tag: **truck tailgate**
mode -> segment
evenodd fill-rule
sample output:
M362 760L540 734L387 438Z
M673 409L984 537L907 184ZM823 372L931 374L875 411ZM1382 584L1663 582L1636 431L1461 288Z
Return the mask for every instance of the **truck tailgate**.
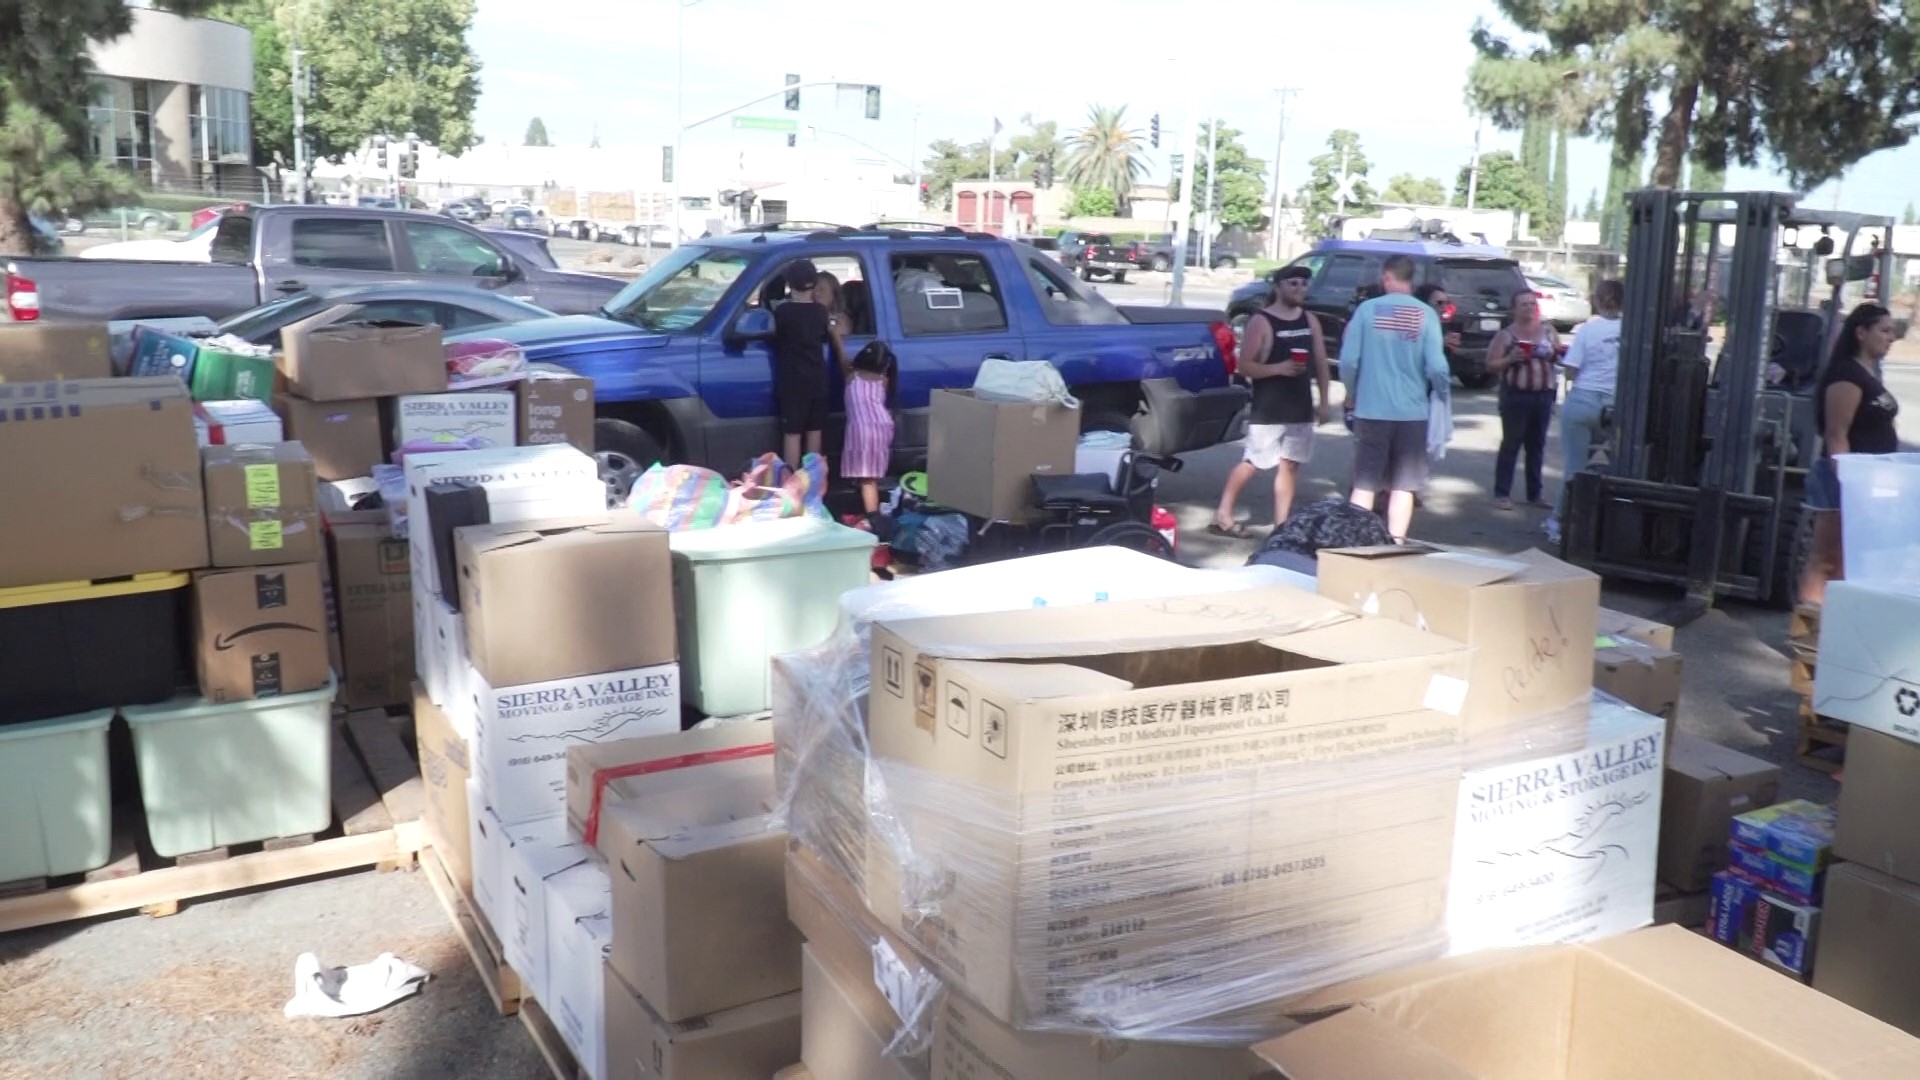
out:
M211 263L166 263L131 260L87 260L75 258L18 258L5 264L8 274L29 279L36 284L42 319L106 321L151 317L202 316L218 320L253 307L259 302L255 276L251 267Z

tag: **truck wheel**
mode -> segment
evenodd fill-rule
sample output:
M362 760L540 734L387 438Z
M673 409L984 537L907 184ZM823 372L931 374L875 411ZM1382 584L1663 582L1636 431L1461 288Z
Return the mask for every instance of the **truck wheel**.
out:
M1214 263L1213 269L1218 270L1232 270L1237 269L1237 259L1230 257L1225 257L1217 259Z
M611 418L597 418L594 425L595 455L601 478L607 487L609 506L625 498L636 479L654 464L665 461L667 457L664 445L648 431L628 421Z
M1079 272L1080 279L1085 282L1090 282L1094 280L1092 270L1088 268L1082 267Z
M1463 387L1471 391L1480 391L1485 390L1493 386L1497 380L1497 375L1489 373L1479 373L1475 374L1458 376Z
M1124 284L1127 278L1127 272L1123 271L1116 271L1111 274L1111 279L1114 284Z
M1151 261L1151 269L1156 272L1168 272L1171 268L1171 261L1167 256L1161 255L1154 255Z

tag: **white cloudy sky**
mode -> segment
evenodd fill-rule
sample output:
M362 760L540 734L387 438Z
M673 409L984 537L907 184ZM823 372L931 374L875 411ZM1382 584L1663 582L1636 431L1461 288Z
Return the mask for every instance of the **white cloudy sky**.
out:
M801 122L856 138L897 159L924 158L924 144L942 136L969 142L987 135L996 116L1011 130L1025 112L1074 128L1092 103L1124 105L1137 127L1160 113L1167 150L1192 108L1245 130L1253 153L1271 157L1280 113L1271 88L1296 85L1286 153L1289 188L1303 182L1306 162L1336 126L1360 131L1376 184L1401 171L1450 180L1469 156L1475 127L1462 102L1465 69L1473 56L1467 35L1476 18L1494 18L1491 0L982 0L935 4L920 0L701 0L686 10L686 116L693 120L780 85L787 73L883 86L883 119L867 122L853 96L838 105L831 90L808 91ZM670 144L674 119L675 0L481 0L472 38L485 66L477 126L490 142L519 143L530 117L541 116L554 142L584 144L598 131L603 144ZM1870 157L1844 179L1841 195L1848 208L1897 213L1914 197L1910 183L1920 148ZM1576 205L1605 184L1606 146L1578 141L1573 149L1571 193ZM777 147L780 134L732 131L722 122L687 140L759 140ZM1781 187L1772 175L1736 171L1732 185ZM1517 148L1518 135L1488 131L1487 148ZM787 117L776 100L746 112Z

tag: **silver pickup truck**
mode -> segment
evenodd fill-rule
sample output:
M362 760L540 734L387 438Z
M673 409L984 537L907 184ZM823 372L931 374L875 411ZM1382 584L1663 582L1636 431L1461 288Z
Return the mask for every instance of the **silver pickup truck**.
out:
M504 242L466 224L436 215L370 208L270 204L232 211L220 218L208 263L171 263L135 260L19 257L5 262L4 306L11 318L104 321L144 318L202 316L218 320L282 296L331 287L405 281L459 284L501 293L560 314L593 314L627 283L617 278L559 270L513 243Z

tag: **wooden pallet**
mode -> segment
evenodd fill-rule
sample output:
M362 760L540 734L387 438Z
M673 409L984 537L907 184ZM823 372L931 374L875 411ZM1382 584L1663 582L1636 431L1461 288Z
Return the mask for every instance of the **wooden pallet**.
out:
M427 839L420 812L425 802L417 767L395 727L379 712L348 715L336 724L332 736L333 821L325 832L270 840L166 858L157 855L144 845L144 821L118 821L109 864L87 874L0 884L0 933L133 910L158 917L176 913L183 901L364 867L395 869L411 865Z
M1804 644L1817 648L1820 627L1821 609L1818 605L1806 604L1799 604L1792 611L1789 618L1789 640L1797 645Z
M507 962L503 947L484 915L454 882L437 850L429 846L420 853L420 864L424 875L466 950L473 961L489 996L502 1016L514 1015L532 1000L525 996L519 976Z
M519 1016L556 1080L591 1080L588 1073L581 1067L550 1018L533 998L527 997L521 1001Z

